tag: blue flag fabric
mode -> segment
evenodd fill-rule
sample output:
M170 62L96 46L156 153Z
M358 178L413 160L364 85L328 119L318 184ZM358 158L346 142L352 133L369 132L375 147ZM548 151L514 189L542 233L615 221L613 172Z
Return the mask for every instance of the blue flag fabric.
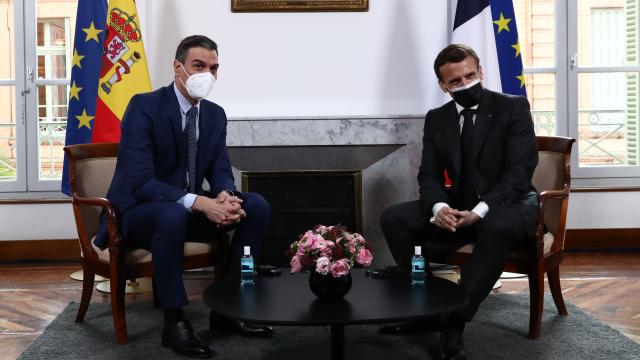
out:
M65 145L84 143L90 143L92 138L92 132L95 115L101 64L102 64L103 47L106 31L107 0L79 0L78 3L72 66L70 91L68 99L68 112ZM61 187L63 193L70 195L68 162L65 156Z
M470 46L477 52L480 58L484 76L483 85L492 90L510 94L526 96L526 91L520 47L519 43L514 9L512 0L458 0L454 16L451 42L463 44Z

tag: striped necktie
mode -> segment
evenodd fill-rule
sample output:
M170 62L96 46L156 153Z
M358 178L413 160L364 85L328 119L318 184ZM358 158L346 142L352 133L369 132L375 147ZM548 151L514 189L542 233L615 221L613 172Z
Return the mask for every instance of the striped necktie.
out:
M188 143L187 151L188 155L188 172L189 188L189 192L195 194L196 192L196 166L197 144L196 127L196 123L198 116L198 109L196 106L192 106L186 114L187 123L186 124L186 131Z

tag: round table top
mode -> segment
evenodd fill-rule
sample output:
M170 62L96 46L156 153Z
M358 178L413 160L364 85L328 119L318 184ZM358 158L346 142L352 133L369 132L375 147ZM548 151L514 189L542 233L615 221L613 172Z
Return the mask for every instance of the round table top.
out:
M229 276L224 279L209 286L204 292L204 301L214 314L232 319L277 325L337 325L393 322L427 317L453 311L466 305L468 299L461 287L450 281L435 277L428 277L425 284L421 286L412 286L408 280L378 279L366 276L362 269L352 269L353 286L344 299L335 301L320 300L312 293L308 283L309 273L290 274L285 271L281 276L273 277L256 276L254 285L245 286L241 285L238 277Z

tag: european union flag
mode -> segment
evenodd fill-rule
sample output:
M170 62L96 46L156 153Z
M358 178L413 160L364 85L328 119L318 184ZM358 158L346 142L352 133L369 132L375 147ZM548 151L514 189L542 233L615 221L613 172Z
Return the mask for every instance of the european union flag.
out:
M65 145L91 142L96 109L96 105L105 34L107 5L107 0L79 0L78 4L72 65L70 90L68 100L68 112ZM68 168L67 160L65 157L61 188L62 193L70 195Z
M512 0L458 0L453 24L452 43L461 43L472 47L479 55L484 76L483 85L490 89L510 94L526 96L526 91L524 74L516 24L515 14Z

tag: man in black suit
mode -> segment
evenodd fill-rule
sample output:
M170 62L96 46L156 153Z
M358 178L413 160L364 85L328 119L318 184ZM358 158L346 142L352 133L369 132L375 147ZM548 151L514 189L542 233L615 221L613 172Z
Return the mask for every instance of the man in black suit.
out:
M418 176L420 199L398 204L385 209L381 217L382 229L399 271L409 273L414 245L421 245L423 241L455 242L459 244L474 243L474 249L469 262L461 271L461 284L470 298L467 306L447 316L441 334L441 350L444 358L465 359L462 341L464 324L472 319L480 304L488 295L501 273L511 250L524 244L526 240L534 235L537 218L537 194L530 181L538 160L535 134L528 101L525 97L505 95L482 88L483 75L478 56L473 49L465 45L451 44L441 51L434 62L434 68L440 88L451 96L453 100L427 113L424 126L422 160ZM422 329L421 323L404 323L382 329L383 333L407 333ZM451 186L445 186L445 172L451 180Z

